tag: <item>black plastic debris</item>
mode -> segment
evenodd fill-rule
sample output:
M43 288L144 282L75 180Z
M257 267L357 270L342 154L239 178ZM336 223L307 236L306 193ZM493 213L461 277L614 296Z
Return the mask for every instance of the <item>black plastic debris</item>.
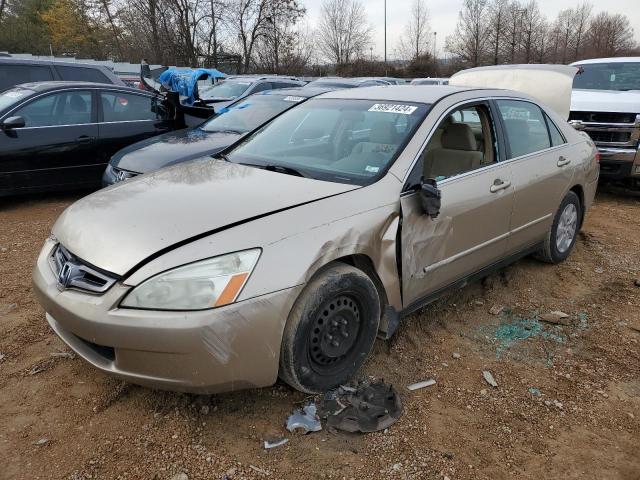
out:
M357 388L342 386L325 394L319 408L318 414L322 419L326 419L327 428L351 432L359 432L368 433L386 429L398 420L402 413L402 401L393 386L380 381L376 382L360 384Z

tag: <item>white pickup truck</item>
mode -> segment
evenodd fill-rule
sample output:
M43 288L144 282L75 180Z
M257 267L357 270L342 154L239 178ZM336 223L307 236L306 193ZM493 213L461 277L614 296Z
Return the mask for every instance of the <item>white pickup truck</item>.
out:
M599 149L601 156L601 179L606 180L624 180L640 188L640 57L594 59L577 62L571 65L581 68L574 80L570 116L570 123L589 134Z

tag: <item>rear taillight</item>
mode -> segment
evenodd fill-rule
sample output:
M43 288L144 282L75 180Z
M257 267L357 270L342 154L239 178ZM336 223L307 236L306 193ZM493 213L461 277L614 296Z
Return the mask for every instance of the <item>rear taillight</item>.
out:
M600 163L600 161L601 155L599 151L596 151L595 155L595 159L596 163Z

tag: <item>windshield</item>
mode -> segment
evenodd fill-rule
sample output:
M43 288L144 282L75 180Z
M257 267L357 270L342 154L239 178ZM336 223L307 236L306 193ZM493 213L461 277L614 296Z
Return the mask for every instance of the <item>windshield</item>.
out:
M574 78L573 88L578 89L585 89L612 90L617 91L640 90L640 62L621 62L615 63L589 64L578 66L582 71Z
M249 137L228 155L229 161L261 167L283 167L307 177L341 183L364 185L374 182L390 166L426 115L429 105L396 101L350 100L339 99L312 99L288 111Z
M238 102L226 109L222 109L219 115L208 121L200 127L203 131L211 132L232 131L230 132L245 133L251 131L274 117L305 99L304 97L297 96L293 95L289 96L271 95L253 95Z
M229 80L225 80L209 88L207 88L200 92L200 98L204 99L219 98L232 99L241 95L250 87L252 83L251 81Z
M17 103L23 99L35 93L34 91L28 89L22 88L14 88L0 93L0 112L8 108Z

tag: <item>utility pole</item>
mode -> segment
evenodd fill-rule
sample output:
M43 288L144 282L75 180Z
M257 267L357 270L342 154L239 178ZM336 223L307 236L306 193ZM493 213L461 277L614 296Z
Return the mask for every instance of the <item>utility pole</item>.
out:
M433 52L434 62L436 61L437 57L437 31L434 31L434 47Z
M385 66L387 63L387 2L388 1L384 0L384 58Z

